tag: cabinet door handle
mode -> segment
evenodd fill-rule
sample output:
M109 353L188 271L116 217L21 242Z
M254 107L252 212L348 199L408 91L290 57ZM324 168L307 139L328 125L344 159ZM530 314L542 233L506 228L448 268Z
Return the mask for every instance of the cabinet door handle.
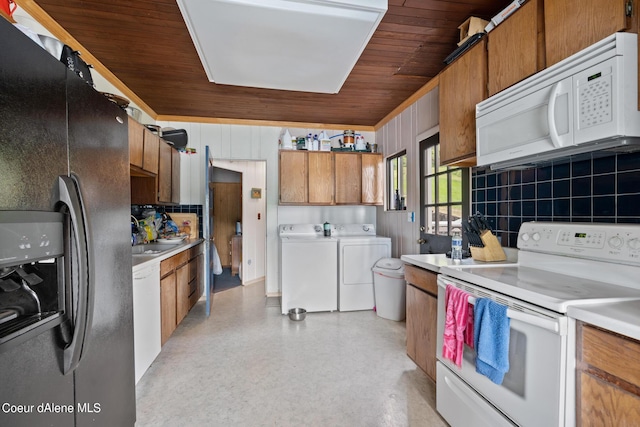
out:
M421 238L417 240L417 243L422 244L426 243L426 240L422 238Z

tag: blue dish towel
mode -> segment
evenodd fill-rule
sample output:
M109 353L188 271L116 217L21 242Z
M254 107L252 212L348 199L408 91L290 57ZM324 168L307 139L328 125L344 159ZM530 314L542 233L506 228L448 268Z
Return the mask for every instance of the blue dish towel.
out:
M505 373L509 371L509 361L508 359L509 351L510 320L507 316L507 307L503 305L486 298L477 298L474 310L474 343L476 351L476 372L486 376L492 381L497 384L501 384Z

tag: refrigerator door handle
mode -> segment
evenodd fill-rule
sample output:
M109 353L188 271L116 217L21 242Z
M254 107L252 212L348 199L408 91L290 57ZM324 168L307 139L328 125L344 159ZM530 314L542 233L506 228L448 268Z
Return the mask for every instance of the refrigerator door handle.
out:
M74 238L79 258L77 262L78 279L77 300L77 309L73 323L73 333L64 349L63 360L63 373L66 374L75 370L81 360L88 333L91 328L94 305L94 278L92 241L87 225L87 219L81 194L79 181L78 177L72 174L71 176L59 176L58 183L59 198L57 206L65 205L70 216ZM67 322L71 321L72 313L66 313Z

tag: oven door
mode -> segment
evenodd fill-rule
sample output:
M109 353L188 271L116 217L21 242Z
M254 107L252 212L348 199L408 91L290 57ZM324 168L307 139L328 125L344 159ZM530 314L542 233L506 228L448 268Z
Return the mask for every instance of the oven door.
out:
M482 425L481 420L486 420L487 425L508 425L512 422L520 426L553 426L564 425L566 389L567 325L565 316L487 290L440 274L438 280L437 348L438 368L437 397L437 409L452 426ZM447 284L451 284L469 293L476 298L489 298L509 307L507 314L510 318L509 370L500 386L475 371L475 351L465 345L462 367L458 368L454 363L442 356L443 335L446 311L445 304L445 291ZM498 424L495 419L502 419Z

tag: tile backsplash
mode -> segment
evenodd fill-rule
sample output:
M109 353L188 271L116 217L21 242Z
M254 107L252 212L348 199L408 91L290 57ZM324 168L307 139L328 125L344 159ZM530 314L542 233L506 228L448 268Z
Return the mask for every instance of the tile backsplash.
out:
M165 212L169 214L169 215L174 212L179 213L193 213L197 214L198 218L198 234L201 238L203 235L203 230L202 226L203 222L203 205L189 205L167 206L151 206L147 205L143 206L136 205L132 205L131 210L132 215L138 215L137 211L138 212L145 208L152 207L158 212Z
M172 212L179 213L193 213L197 214L198 218L198 236L203 237L203 205L180 205L178 206L165 206L165 212L169 214L169 216Z
M603 222L614 223L640 223L640 152L612 155L605 157L594 157L523 170L498 171L476 168L472 171L472 212L480 212L485 215L504 246L516 247L518 230L522 222L529 221Z

